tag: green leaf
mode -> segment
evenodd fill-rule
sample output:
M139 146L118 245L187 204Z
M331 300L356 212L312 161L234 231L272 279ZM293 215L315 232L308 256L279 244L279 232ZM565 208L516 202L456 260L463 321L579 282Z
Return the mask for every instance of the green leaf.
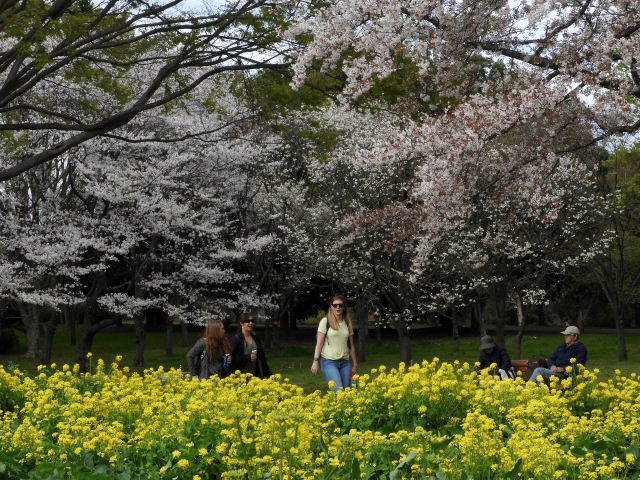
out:
M435 478L438 480L447 480L447 476L443 469L440 467L439 467L436 473Z
M328 453L328 448L324 440L322 435L319 435L319 442L323 452Z
M28 478L32 480L62 480L63 474L62 470L57 467L59 466L51 463L44 463L39 465L28 473Z
M95 468L93 473L96 474L103 474L107 473L109 469L108 468L106 465L102 464L100 465L99 465Z
M520 471L522 467L523 462L521 458L518 458L513 467L507 472L506 473L506 478L510 479L516 477Z
M393 480L398 479L402 469L406 466L410 464L415 459L418 454L418 451L411 451L396 467L389 475L389 480Z
M636 462L634 463L638 463L638 459L640 458L640 445L636 444L632 444L624 451L625 455L632 455L636 458Z
M361 478L361 472L360 463L358 459L354 458L352 462L351 469L351 478L357 478L357 479Z

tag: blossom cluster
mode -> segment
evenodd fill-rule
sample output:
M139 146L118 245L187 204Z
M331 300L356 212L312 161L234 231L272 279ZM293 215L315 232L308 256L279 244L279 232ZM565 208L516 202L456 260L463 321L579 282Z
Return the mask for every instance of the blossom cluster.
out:
M338 393L316 391L306 395L302 389L277 375L264 381L239 373L225 379L190 380L180 370L159 368L133 374L115 362L108 366L100 359L94 372L83 374L70 365L44 367L34 376L0 367L0 464L12 478L60 473L67 478L83 478L93 473L115 478L185 479L220 478L336 479L373 478L469 478L590 479L635 478L640 434L640 381L635 373L626 378L618 373L606 381L599 379L596 370L575 369L570 378L547 386L521 380L501 381L465 362L443 363L436 359L408 367L403 364L390 370L383 366L357 378L355 387Z

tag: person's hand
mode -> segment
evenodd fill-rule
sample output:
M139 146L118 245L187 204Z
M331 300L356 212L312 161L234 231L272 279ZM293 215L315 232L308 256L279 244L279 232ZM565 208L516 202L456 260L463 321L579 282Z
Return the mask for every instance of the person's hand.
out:
M313 375L317 375L319 371L319 361L315 360L314 360L311 367L311 374Z
M253 354L253 352L250 356L250 358L252 362L257 360L257 354Z
M357 363L353 363L352 369L351 371L352 375L354 375L358 373L358 365Z

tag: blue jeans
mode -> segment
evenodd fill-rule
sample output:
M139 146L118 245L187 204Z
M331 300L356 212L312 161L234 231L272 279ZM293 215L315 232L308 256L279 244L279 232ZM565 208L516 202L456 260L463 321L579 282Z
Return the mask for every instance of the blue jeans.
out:
M344 359L332 360L321 357L321 367L327 382L333 381L335 383L334 392L350 386L351 372L351 364L349 360Z
M539 384L537 378L540 374L545 382L547 382L554 376L564 380L568 376L563 372L561 373L555 372L549 369L542 367L537 367L533 372L529 380Z

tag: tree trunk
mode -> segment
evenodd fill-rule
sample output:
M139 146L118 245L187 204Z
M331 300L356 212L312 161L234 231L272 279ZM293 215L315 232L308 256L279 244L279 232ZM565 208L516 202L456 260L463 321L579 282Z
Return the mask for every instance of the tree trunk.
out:
M381 347L383 346L382 335L382 326L378 323L376 326L375 330L376 336L376 342L377 346Z
M618 343L618 361L626 361L628 357L624 327L624 318L623 313L624 309L624 305L621 299L622 286L617 283L615 277L604 271L599 274L600 285L607 299L614 318Z
M525 320L523 302L520 294L518 292L516 295L516 308L518 324L518 329L516 337L516 342L514 354L516 359L522 359L522 342L524 334L525 328Z
M173 355L174 339L174 327L173 322L171 317L166 317L166 355L168 356Z
M265 320L264 339L263 337L264 349L271 349L273 345L273 323L270 318L266 318Z
M626 337L624 327L624 319L622 314L622 310L621 306L617 306L614 310L614 316L616 324L616 332L618 343L618 361L628 361L628 353L626 343Z
M457 317L457 310L454 306L451 311L452 336L453 340L453 348L454 352L460 352L460 339L458 322Z
M358 305L357 316L358 334L357 339L358 345L357 349L358 361L361 363L366 361L366 341L368 333L368 312L365 304Z
M537 311L538 321L539 325L543 326L546 325L546 317L545 313L544 304L539 304L537 307Z
M22 321L24 325L27 342L27 351L24 356L27 358L35 359L38 353L40 337L40 328L39 324L40 318L40 307L30 304L18 303Z
M70 343L72 346L76 346L78 341L77 324L77 311L76 307L68 306L62 306L62 312L64 317L65 323L69 329L70 339Z
M291 310L287 308L287 314L288 322L287 322L289 330L297 330L297 322L295 317L291 315Z
M484 336L487 335L484 314L485 304L484 300L479 299L474 303L474 307L473 311L475 320L478 326L480 336Z
M587 313L585 309L581 308L580 307L576 316L577 320L576 321L576 325L580 330L581 332L584 331L585 324L585 320L587 316Z
M496 311L495 332L495 339L498 345L505 346L505 335L506 313L506 300L504 290L500 288L494 292L494 299Z
M637 328L639 324L640 316L640 303L635 303L634 306L634 314L632 318L633 318L631 326L633 328Z
M400 322L397 328L399 338L400 350L401 361L405 363L408 366L410 366L412 362L411 344L408 327L404 322Z
M135 362L135 366L143 367L145 363L144 359L145 341L145 318L143 313L136 315L135 320L136 354Z
M32 314L28 314L31 317L26 326L27 351L25 354L25 358L36 358L40 342L40 328L38 320L36 316L32 316Z
M93 324L94 322L92 318L93 314L92 312L86 311L84 317L84 324L83 333L78 346L78 355L77 362L79 365L81 372L88 372L89 363L87 356L91 350L94 337L96 333L93 328ZM92 310L91 308L86 310Z
M189 339L189 335L188 331L187 324L184 320L181 320L181 330L182 346L184 347L188 347L190 346Z
M42 340L39 352L39 364L47 364L51 363L53 343L54 336L57 328L57 316L55 313L51 313L47 322L41 322L42 332Z

